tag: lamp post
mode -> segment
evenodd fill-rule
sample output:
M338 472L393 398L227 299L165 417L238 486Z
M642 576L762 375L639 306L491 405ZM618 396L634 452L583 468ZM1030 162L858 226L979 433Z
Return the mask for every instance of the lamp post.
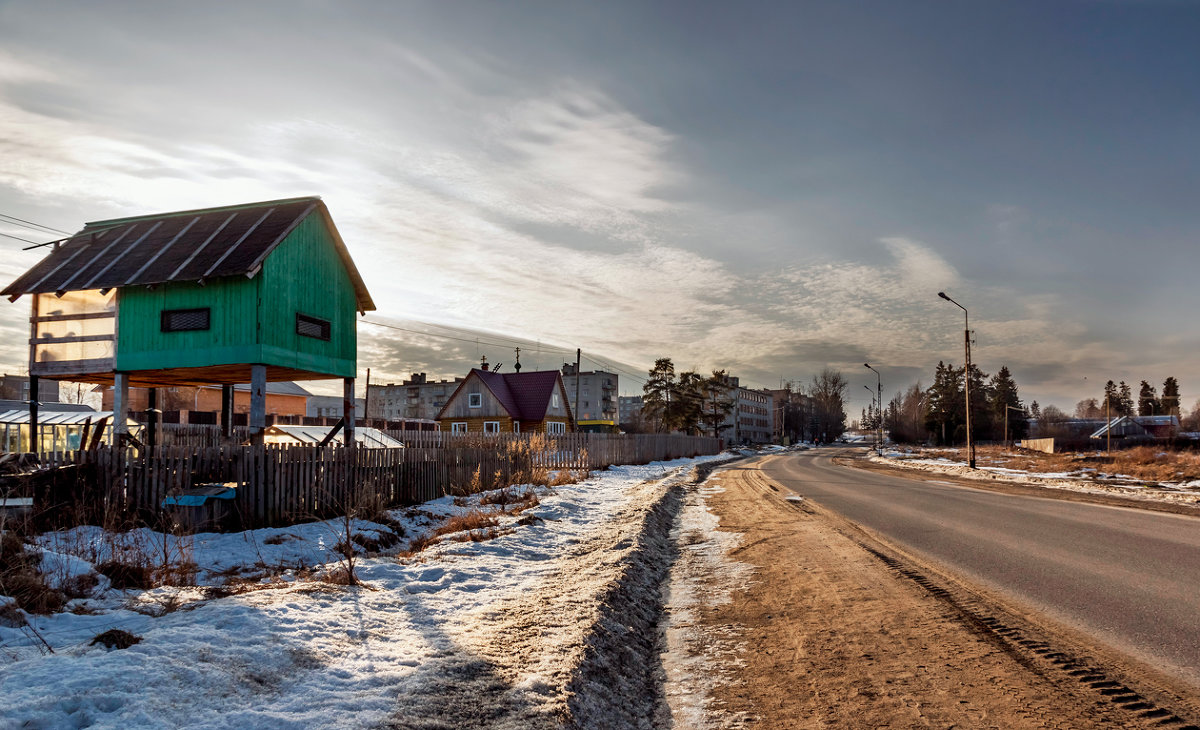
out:
M970 355L970 340L969 315L966 308L942 292L938 292L938 296L950 302L964 311L965 333L965 359L964 382L966 413L966 431L969 466L972 469L976 468L975 450L971 432L970 393L971 360Z
M878 405L879 411L877 425L877 454L881 455L882 451L883 436L882 423L882 402L881 379L880 373L868 363L864 363L865 367L876 373L877 377Z
M872 408L874 411L875 405L875 393L866 385L862 386L867 389L871 398ZM873 442L875 439L875 429L872 429L873 435Z

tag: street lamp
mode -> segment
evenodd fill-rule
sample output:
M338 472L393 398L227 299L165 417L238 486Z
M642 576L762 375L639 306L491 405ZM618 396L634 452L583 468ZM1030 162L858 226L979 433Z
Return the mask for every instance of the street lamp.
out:
M964 311L965 333L965 359L964 382L966 413L966 431L969 465L972 469L976 468L975 450L971 432L970 391L971 364L970 353L970 340L969 315L966 308L942 292L938 292L938 296L950 302Z
M876 401L875 400L875 393L866 385L862 386L867 389L871 398L872 408L874 411ZM875 439L875 434L873 428L873 442Z
M883 440L882 419L882 402L881 379L880 373L868 363L864 363L865 367L876 373L877 377L878 403L879 410L877 426L878 433L877 442L877 452L881 457Z

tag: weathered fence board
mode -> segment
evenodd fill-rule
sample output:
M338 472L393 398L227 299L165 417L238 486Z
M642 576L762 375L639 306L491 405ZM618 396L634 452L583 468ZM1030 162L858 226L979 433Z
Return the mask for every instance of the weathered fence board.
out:
M102 447L95 450L41 455L44 466L71 471L75 488L56 487L56 502L75 501L71 504L40 505L38 509L56 510L56 523L109 520L154 522L163 499L171 491L209 482L231 483L237 488L236 511L245 526L279 525L343 514L348 510L419 503L448 494L501 487L531 479L535 472L601 469L614 464L635 464L718 452L722 445L717 439L668 435L569 434L550 436L539 434L461 435L436 432L394 431L389 434L406 444L405 448L377 449L303 445L250 445L222 442L218 427L176 426L177 443L140 450L128 447Z

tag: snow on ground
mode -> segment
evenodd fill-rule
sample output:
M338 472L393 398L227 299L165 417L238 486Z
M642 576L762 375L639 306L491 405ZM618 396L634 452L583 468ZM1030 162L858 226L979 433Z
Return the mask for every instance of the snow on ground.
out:
M91 597L70 602L67 613L27 617L31 627L0 626L0 728L211 728L454 727L531 728L556 726L566 718L585 726L613 703L602 703L606 691L636 692L627 663L641 658L622 655L638 643L630 631L657 613L660 585L653 574L671 548L666 539L647 539L647 524L660 524L665 537L675 513L665 505L695 465L717 456L600 471L584 482L540 491L541 504L519 516L502 517L500 536L481 542L455 542L453 534L410 558L360 557L358 571L367 586L347 588L311 578L330 566L339 531L337 521L231 534L202 534L182 540L137 530L128 539L196 562L198 587L115 590L102 580ZM91 572L91 564L111 557L113 539L90 527L42 537L43 565L60 581ZM479 508L478 495L465 505L446 498L391 515L411 539L458 512ZM87 643L110 627L142 636L141 642L121 651ZM203 586L219 584L233 577L257 589L213 599ZM635 700L622 727L654 727ZM377 537L387 532L383 525L359 523L356 530ZM38 635L54 649L44 656ZM621 615L632 606L641 616Z
M692 730L728 727L745 719L717 714L709 707L712 689L724 674L741 665L742 646L733 637L732 629L723 638L729 639L718 644L712 642L713 628L702 630L698 624L700 608L717 606L729 602L731 593L750 579L753 567L728 557L743 541L740 533L718 531L719 519L707 506L708 496L725 491L719 485L719 476L715 475L707 481L689 489L678 518L672 536L679 549L665 592L665 646L663 662L667 676L666 696L675 726Z
M1035 472L978 464L976 469L970 469L964 460L945 457L922 458L911 453L893 449L884 452L883 456L867 455L870 460L886 465L984 480L992 479L1095 494L1115 495L1138 499L1194 504L1200 504L1200 482L1194 481L1182 483L1144 483L1122 474L1102 474L1090 467L1071 472ZM943 449L942 451L958 455L957 450Z

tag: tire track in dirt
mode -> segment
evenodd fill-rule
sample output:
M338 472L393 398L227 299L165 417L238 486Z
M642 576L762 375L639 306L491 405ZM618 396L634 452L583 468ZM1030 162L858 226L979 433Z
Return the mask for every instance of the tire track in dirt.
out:
M714 692L715 709L727 717L755 716L763 727L1050 727L1195 728L1195 700L1159 678L1113 661L1108 655L1049 631L922 564L817 505L787 501L777 487L750 463L714 474L727 491L711 498L710 507L720 515L722 528L743 533L743 543L733 558L756 566L756 579L728 606L712 610L704 619L720 642L720 629L734 623L740 631L727 641L748 645L740 675Z

